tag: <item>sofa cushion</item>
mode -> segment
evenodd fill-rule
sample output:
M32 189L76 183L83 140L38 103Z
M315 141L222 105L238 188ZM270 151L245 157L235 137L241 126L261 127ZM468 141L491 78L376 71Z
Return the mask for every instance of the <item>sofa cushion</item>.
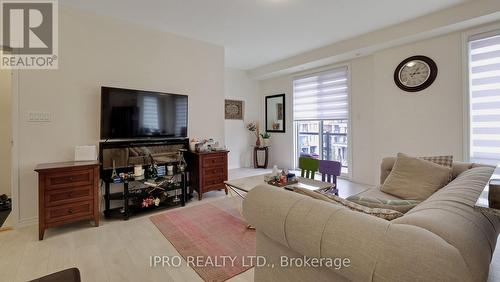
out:
M436 164L432 162L417 158L411 157L401 153L398 153L396 161L392 170L382 186L381 191L406 200L415 200L422 201L426 199L438 190L446 185L450 181L451 168Z
M389 209L398 211L402 213L406 213L420 203L422 201L412 200L406 200L400 199L394 200L390 200L382 198L372 197L368 197L360 195L353 195L355 196L348 197L347 200L367 207Z
M418 158L429 161L443 166L449 167L451 168L453 164L453 156L451 155L447 155L449 156L437 156L421 157Z
M384 219L389 220L393 220L404 215L401 212L394 210L379 208L372 208L361 205L341 198L333 194L327 192L323 192L318 190L314 191L306 188L294 187L294 192L309 196L316 199L328 202L346 207L352 210L375 216Z
M390 223L418 226L425 229L437 235L460 252L471 272L475 277L474 281L486 281L491 257L495 248L500 222L499 218L493 215L485 214L474 210L475 203L492 175L494 168L490 167L476 167L463 172L454 180L400 218Z
M383 192L380 189L380 185L363 191L359 193L354 195L355 196L370 197L374 198L378 198L386 200L399 200L401 199L397 197Z

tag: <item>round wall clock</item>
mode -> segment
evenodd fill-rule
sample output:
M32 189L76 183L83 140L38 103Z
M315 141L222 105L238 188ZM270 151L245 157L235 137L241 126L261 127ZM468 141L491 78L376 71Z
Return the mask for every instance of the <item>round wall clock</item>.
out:
M399 64L395 70L394 75L394 80L397 86L401 89L408 92L415 92L423 90L430 86L434 81L437 76L438 69L436 64L431 58L424 56L413 56L404 60Z

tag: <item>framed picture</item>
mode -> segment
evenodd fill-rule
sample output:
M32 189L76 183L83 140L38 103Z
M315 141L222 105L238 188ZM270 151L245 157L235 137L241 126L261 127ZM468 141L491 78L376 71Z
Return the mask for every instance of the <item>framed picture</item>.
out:
M285 105L285 94L277 94L279 95L265 96L265 114L266 132L278 132L285 133L285 122L286 118Z
M243 120L244 106L244 102L239 100L230 100L226 99L225 102L225 119L234 120Z

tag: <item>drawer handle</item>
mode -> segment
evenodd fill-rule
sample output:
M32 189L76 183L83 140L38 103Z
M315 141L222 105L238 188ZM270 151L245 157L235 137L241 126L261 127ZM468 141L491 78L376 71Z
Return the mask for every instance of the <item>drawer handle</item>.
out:
M73 214L74 210L73 212L73 209L69 209L68 212L69 214Z

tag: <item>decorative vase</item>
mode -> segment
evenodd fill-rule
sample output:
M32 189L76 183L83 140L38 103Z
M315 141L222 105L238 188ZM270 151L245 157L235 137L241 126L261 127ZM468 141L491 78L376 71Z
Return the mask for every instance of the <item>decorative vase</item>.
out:
M260 147L261 146L261 142L259 136L256 141L256 147Z

